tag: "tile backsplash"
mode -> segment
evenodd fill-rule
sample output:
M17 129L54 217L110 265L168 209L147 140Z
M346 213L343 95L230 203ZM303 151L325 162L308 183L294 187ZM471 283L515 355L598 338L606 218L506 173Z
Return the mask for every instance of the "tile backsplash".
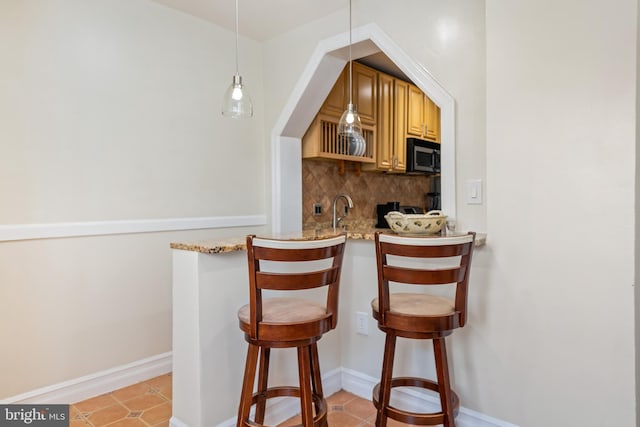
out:
M425 193L429 190L429 176L412 176L392 174L363 172L358 176L354 170L353 164L346 164L344 175L339 175L338 162L304 159L302 163L302 173L303 229L313 228L321 224L328 225L332 219L332 209L334 197L339 194L347 194L352 198L354 205L345 221L350 222L370 222L374 224L376 220L376 205L392 201L399 201L401 205L425 207L426 203ZM318 216L313 216L313 206L319 202L322 206L322 214ZM339 201L339 207L343 206L343 201Z

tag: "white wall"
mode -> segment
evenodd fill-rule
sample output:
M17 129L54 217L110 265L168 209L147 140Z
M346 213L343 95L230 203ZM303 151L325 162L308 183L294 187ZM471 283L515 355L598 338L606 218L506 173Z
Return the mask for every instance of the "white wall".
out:
M240 38L240 69L256 104L256 116L250 122L222 119L220 112L221 98L234 73L234 33L146 0L3 0L0 7L0 226L72 222L254 215L265 215L262 71L259 43ZM0 399L171 350L171 262L169 242L244 233L249 229L217 230L6 242L0 241L0 333L4 342L0 357Z
M255 192L255 179L262 179L264 150L260 140L262 116L261 66L259 44L246 40L241 41L241 71L256 103L256 118L252 121L226 121L219 115L222 96L234 73L234 34L195 18L147 1L52 0L45 2L2 1L2 56L0 116L3 139L0 155L0 191L7 198L0 214L1 224L133 218L228 215L263 212L264 197L244 197Z
M488 282L475 285L488 286L499 291L487 305L486 323L479 354L484 369L476 376L479 384L490 382L491 388L473 398L479 408L523 426L567 426L636 425L634 390L634 226L636 54L637 2L632 0L611 3L603 0L531 1L487 0L487 125L488 239L491 256ZM611 220L603 222L603 211L611 215Z

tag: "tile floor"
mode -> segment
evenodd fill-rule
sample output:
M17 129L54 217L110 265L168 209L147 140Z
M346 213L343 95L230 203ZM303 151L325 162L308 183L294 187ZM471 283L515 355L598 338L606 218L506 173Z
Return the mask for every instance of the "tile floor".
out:
M101 427L105 426L116 427L168 427L171 414L171 405L172 393L171 374L167 374L80 402L75 403L70 406L70 427Z
M167 374L71 405L70 410L71 427L168 427L171 414L171 401L172 397L171 380L171 374ZM328 418L328 424L332 427L352 427L373 425L375 420L375 408L371 402L342 390L326 398L329 411ZM286 421L278 427L285 427L300 424L300 417L298 416ZM392 420L389 420L388 427L402 425Z
M371 401L363 399L343 390L327 397L328 415L328 425L331 427L342 427L371 426L375 424L375 408ZM300 424L301 420L300 416L298 415L282 423L277 427L287 427ZM393 426L389 422L388 426Z

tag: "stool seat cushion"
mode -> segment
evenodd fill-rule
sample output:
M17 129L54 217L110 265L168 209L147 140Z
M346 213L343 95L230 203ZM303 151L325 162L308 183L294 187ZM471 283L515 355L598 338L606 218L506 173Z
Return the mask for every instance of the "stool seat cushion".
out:
M455 309L454 302L447 298L428 294L410 293L395 293L390 295L390 313L412 316L447 316L455 313ZM379 308L378 297L372 300L371 305L374 312L378 312Z
M301 323L315 321L328 317L325 306L319 303L305 299L299 298L265 298L262 302L262 323L279 324ZM248 304L241 307L238 311L238 317L241 322L245 323L249 323L249 306Z

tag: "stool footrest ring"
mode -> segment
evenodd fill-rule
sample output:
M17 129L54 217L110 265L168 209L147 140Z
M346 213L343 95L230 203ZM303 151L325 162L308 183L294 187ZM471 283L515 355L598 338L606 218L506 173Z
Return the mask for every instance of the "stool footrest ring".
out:
M404 423L418 425L434 425L443 424L445 416L444 412L424 413L418 413L402 410L389 405L384 410L387 417ZM431 390L440 393L438 383L427 379L415 377L398 377L391 380L391 388L398 387L418 387ZM372 401L376 409L380 409L379 395L380 393L380 382L373 389ZM451 390L453 413L457 415L459 408L460 402L456 393Z
M300 391L299 387L293 387L284 386L268 388L264 393L257 392L252 395L252 405L256 404L260 398L264 397L266 399L278 397L300 397ZM326 400L313 392L312 398L316 412L313 421L313 427L322 427L327 425L327 407ZM244 426L253 427L263 427L263 425L248 419L244 421Z

